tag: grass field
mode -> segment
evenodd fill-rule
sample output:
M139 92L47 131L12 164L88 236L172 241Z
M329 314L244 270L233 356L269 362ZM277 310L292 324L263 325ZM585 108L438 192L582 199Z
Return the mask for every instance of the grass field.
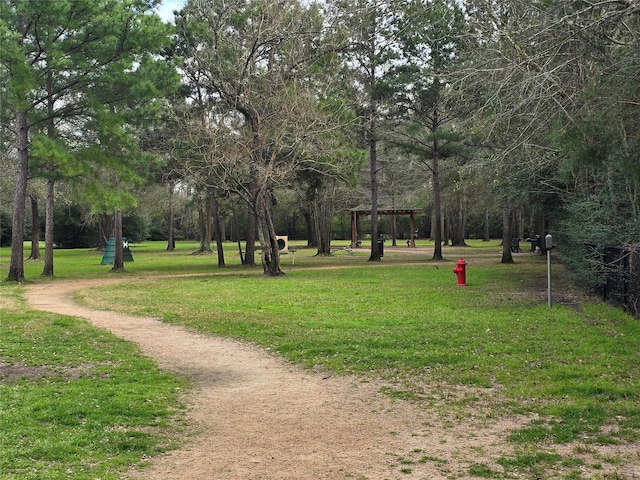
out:
M624 443L635 444L640 440L640 323L625 313L575 292L566 282L561 264L553 263L554 307L547 308L545 258L528 253L515 254L515 265L500 265L500 244L475 242L463 249L444 248L445 262L431 262L432 249L391 248L386 244L383 262L368 262L368 248L317 258L314 251L295 244L296 252L282 257L283 278L263 278L261 268L240 266L235 244L225 245L227 267L218 268L216 256L189 255L198 245L179 241L176 253L166 253L164 243L144 243L132 246L134 262L125 264L124 282L82 292L78 300L94 307L153 316L209 334L235 337L262 346L308 368L386 379L385 393L430 408L441 408L433 386L463 387L468 393L445 407L463 412L479 401L483 391L498 390L488 415L536 414L536 419L508 436L518 453L504 455L501 472L484 465L474 465L470 477L508 478L515 472L528 472L531 478L597 478L597 465L589 466L596 476L583 476L584 466L570 467L574 458L548 452L552 445ZM8 472L3 478L60 478L78 462L95 465L85 478L117 478L117 470L171 445L163 433L180 405L179 393L187 386L180 380L163 375L131 346L74 319L31 311L21 302L19 285L1 285L0 363L46 370L45 374L0 381L0 431L9 432L0 443L0 472ZM56 279L111 278L110 267L100 265L101 254L86 249L56 252ZM460 256L467 260L467 287L457 287L452 269ZM131 382L129 375L138 379L139 394L120 399L117 382ZM26 262L28 280L39 283L40 262ZM550 475L559 464L569 467L563 477ZM0 249L0 263L6 270L9 251ZM131 402L124 419L117 416L124 401ZM92 401L82 404L83 392L92 392ZM96 412L90 410L91 402L104 406ZM38 427L40 418L46 418L45 427Z
M144 464L145 458L175 447L174 436L179 427L182 393L189 389L186 381L161 373L155 364L141 355L135 346L101 330L90 327L85 321L28 309L20 297L21 286L0 285L0 446L0 479L119 479L121 472L129 469L132 464Z

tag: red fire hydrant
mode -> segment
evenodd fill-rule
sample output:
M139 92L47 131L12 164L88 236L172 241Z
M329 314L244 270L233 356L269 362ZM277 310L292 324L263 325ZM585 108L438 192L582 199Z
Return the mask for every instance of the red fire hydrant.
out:
M452 270L457 276L457 286L466 286L466 268L467 262L462 258L460 258L457 263L457 267Z

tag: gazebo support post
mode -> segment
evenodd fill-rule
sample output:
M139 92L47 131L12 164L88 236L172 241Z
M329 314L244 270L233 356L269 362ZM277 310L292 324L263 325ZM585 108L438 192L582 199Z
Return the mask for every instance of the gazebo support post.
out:
M415 240L415 234L414 217L414 213L412 210L410 213L410 246L415 248L416 247Z
M355 211L351 211L351 248L356 248L357 240L357 212Z

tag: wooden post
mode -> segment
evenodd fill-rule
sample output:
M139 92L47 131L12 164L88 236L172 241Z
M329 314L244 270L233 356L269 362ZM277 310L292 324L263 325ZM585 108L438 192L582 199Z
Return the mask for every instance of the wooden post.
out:
M357 243L357 212L353 210L351 212L351 248L355 248Z
M411 228L410 235L410 246L412 247L416 247L415 242L415 234L414 217L414 213L413 209L410 213L410 230Z

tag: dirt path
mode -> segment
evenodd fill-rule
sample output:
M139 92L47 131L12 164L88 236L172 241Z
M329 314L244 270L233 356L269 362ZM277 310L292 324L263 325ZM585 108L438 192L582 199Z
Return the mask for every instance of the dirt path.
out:
M500 452L504 431L514 425L495 425L483 432L462 423L444 425L434 412L417 409L407 402L394 401L379 393L380 385L350 377L324 377L291 365L257 348L230 340L200 335L154 320L83 308L73 302L73 291L104 284L104 280L85 282L56 282L30 287L26 296L32 308L85 318L93 324L139 345L145 354L155 359L162 368L189 376L197 386L188 399L188 420L194 428L183 447L153 460L150 468L130 474L136 478L169 480L210 479L396 479L442 479L463 475L473 461Z

